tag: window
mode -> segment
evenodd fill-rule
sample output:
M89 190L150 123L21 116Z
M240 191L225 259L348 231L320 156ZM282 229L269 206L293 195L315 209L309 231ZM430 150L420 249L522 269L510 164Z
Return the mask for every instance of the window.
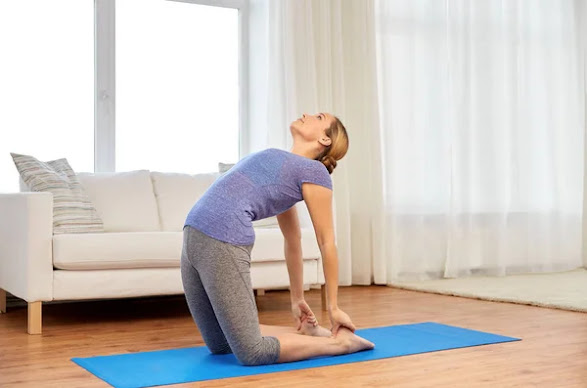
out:
M142 169L193 173L216 171L218 162L236 162L245 149L246 75L247 29L246 2L242 0L114 0L5 0L0 3L0 174L0 192L18 192L18 174L10 156L10 152L32 155L44 161L66 157L75 171L102 171Z
M0 192L19 192L19 176L9 152L32 155L44 161L66 157L75 171L94 171L94 34L93 25L94 9L92 0L6 0L0 2L0 52L2 56L0 63Z
M154 0L116 0L115 39L116 171L143 169L161 171L195 173L217 171L217 162L236 162L239 157L239 10L185 2Z

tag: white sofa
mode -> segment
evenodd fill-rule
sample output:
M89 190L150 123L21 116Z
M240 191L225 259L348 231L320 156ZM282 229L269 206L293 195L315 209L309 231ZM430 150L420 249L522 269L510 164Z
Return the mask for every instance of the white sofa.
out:
M179 265L181 256L183 223L193 204L221 174L215 173L193 175L139 171L114 173L82 173L77 175L104 223L104 233L52 234L52 193L26 192L22 185L20 193L0 194L0 310L6 312L6 291L28 302L28 333L41 334L41 305L43 301L70 300L82 300L160 295L183 294ZM266 219L254 223L256 240L252 253L251 275L253 287L259 291L288 288L289 280L284 255L284 238L274 219L273 225L267 225ZM321 285L324 299L324 279L320 252L307 208L303 201L296 204L301 225L304 278L305 287Z

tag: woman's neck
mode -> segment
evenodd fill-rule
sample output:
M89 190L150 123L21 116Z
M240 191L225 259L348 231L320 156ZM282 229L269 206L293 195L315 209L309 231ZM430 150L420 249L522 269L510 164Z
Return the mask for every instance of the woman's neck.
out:
M294 145L291 149L290 152L294 154L314 160L318 155L315 150L313 150Z

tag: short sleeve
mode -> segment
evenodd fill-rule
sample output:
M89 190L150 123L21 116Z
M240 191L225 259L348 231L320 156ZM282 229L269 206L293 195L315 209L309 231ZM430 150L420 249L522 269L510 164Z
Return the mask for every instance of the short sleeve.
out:
M302 174L300 180L300 190L303 183L311 183L323 186L331 190L333 189L332 180L327 168L324 164L318 161L312 161L307 168L302 169Z

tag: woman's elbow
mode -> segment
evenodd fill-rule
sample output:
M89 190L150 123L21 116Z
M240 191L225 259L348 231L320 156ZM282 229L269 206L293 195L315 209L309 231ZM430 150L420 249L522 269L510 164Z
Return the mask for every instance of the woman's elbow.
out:
M318 244L321 250L328 247L333 246L335 247L335 240L333 235L328 235L324 236L318 236L317 239Z
M301 243L302 238L301 233L291 233L293 234L284 235L284 240L286 244L293 245L297 245Z

